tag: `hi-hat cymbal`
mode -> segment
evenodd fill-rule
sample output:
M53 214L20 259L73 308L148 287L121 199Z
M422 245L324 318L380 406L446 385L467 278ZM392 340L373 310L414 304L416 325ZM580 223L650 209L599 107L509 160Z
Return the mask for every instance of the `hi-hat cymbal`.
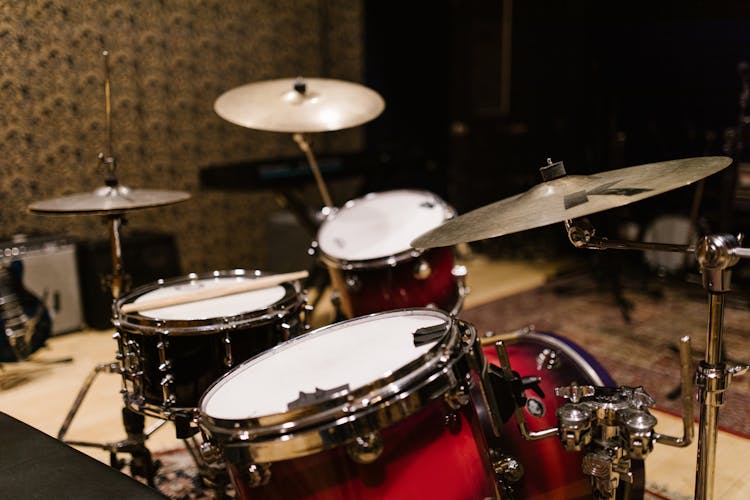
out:
M719 171L731 164L731 157L699 157L654 163L608 171L586 176L566 175L542 183L525 192L479 208L452 219L415 239L411 244L415 248L428 248L455 245L500 236L569 220L621 206L685 186Z
M339 80L316 78L288 78L250 83L230 90L221 95L214 103L215 112L224 119L235 124L248 128L276 132L307 133L339 130L357 126L376 118L383 110L385 106L383 98L374 90L358 84Z
M78 194L33 203L28 207L32 213L48 215L101 215L114 214L141 209L169 205L190 199L190 193L179 191L132 189L122 186L111 187L105 186L91 192Z

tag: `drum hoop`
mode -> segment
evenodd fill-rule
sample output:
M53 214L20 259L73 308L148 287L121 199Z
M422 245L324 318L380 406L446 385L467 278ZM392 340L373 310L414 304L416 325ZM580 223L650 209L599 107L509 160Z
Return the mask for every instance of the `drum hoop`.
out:
M332 211L320 226L316 240L312 246L317 249L323 262L328 265L345 270L392 266L404 261L421 256L426 251L413 248L407 248L392 255L381 256L369 259L355 260L336 257L324 251L320 245L319 235L325 225L334 221L345 210L353 207L364 201L394 193L410 193L422 195L432 198L434 202L443 208L444 215L443 222L456 216L457 212L454 208L436 194L428 190L406 189L397 189L381 192L371 192L365 195L346 202L343 207Z
M320 253L320 258L323 263L331 267L346 271L353 270L383 268L395 266L403 262L421 257L427 250L411 249L400 252L390 256L380 257L371 259L357 260L350 260L337 258L326 253L321 248Z
M200 274L193 273L148 284L139 287L117 300L113 306L114 321L117 329L129 333L153 335L167 332L171 335L193 335L212 334L220 330L229 331L253 324L257 326L285 317L297 311L305 304L306 300L300 281L293 281L282 283L285 293L283 297L266 308L245 312L231 316L200 319L177 319L163 320L143 315L138 312L120 314L123 305L145 293L164 287L186 282L228 277L258 277L274 275L274 273L258 270L235 269L209 272Z
M459 362L473 346L476 332L472 326L454 319L443 312L430 308L409 308L373 314L343 321L302 335L286 342L287 346L293 342L303 340L310 334L351 322L401 314L426 313L443 317L449 321L446 338L420 357L394 371L391 377L381 378L353 391L343 393L327 401L286 412L240 420L215 418L203 412L205 399L215 387L231 376L231 372L224 375L205 391L199 403L199 424L218 440L232 446L250 446L253 454L277 460L310 454L343 444L354 437L385 428L420 410L427 404L465 380L466 364ZM279 345L243 363L249 363L262 356L270 356L285 345ZM464 333L458 330L463 327L468 328Z

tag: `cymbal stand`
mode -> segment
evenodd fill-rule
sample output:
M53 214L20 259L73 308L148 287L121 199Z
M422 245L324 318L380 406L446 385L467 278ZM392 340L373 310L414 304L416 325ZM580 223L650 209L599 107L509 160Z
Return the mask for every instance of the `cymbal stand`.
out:
M315 179L319 191L324 204L324 209L327 207L334 207L333 203L313 153L309 142L303 133L294 133L293 138L301 150L306 156Z
M703 285L708 293L708 315L705 357L696 370L696 382L700 390L701 407L695 487L695 499L713 499L714 489L719 408L724 405L724 395L733 377L744 374L750 369L749 365L727 363L722 357L722 341L725 295L730 291L731 269L742 258L750 258L750 249L741 247L743 235L735 236L725 234L704 236L696 246L620 241L597 237L592 226L584 219L565 223L571 243L578 248L597 249L645 249L695 253L701 271Z
M115 468L120 469L127 463L117 458L117 453L130 453L132 457L129 467L132 475L145 478L150 486L155 486L154 479L160 463L152 461L150 452L145 445L146 440L166 423L165 419L152 425L149 429L144 431L144 418L125 407L121 410L127 438L119 441L104 443L70 440L65 439L68 430L83 400L98 374L103 372L107 373L120 374L121 368L119 362L97 364L87 377L64 421L58 433L58 439L72 446L91 447L102 449L110 452L110 465Z
M724 404L724 395L733 376L744 374L750 367L746 365L730 365L722 360L722 337L725 293L730 290L730 268L742 258L750 258L750 249L741 248L742 235L737 238L730 235L716 235L703 238L695 251L702 273L703 285L708 291L709 312L705 359L699 366L696 379L701 391L701 409L695 491L695 497L699 499L713 499L713 494L719 408Z
M118 374L122 374L122 367L119 360L109 363L99 363L86 378L58 433L58 439L70 445L77 446L97 447L110 452L110 464L114 467L120 469L125 465L124 461L117 459L116 453L131 453L132 459L129 464L132 475L144 477L150 486L154 486L155 474L159 464L152 461L150 452L144 444L149 436L165 424L166 420L158 422L150 429L144 432L145 416L134 412L127 407L122 407L122 417L127 436L124 440L108 443L99 443L64 440L67 432L86 395L98 374L103 372ZM124 218L121 212L107 214L112 263L112 275L104 279L102 284L110 289L113 300L117 300L128 288L123 262L120 229L124 222ZM124 195L130 190L120 185L116 175L116 164L112 151L110 80L108 60L109 52L103 51L105 79L105 119L107 135L107 155L99 153L98 158L106 170L105 186L99 189L105 194L112 191L117 191Z
M107 173L104 190L113 191L121 191L126 194L127 188L119 185L116 173L116 162L113 154L111 118L111 95L110 76L108 60L109 53L106 49L103 53L105 78L104 86L105 92L105 122L107 137L107 156L100 152L98 156L101 163L105 168ZM121 212L108 215L110 242L112 254L112 274L110 287L112 292L112 299L117 300L123 291L123 283L124 275L120 234L120 228L124 221Z

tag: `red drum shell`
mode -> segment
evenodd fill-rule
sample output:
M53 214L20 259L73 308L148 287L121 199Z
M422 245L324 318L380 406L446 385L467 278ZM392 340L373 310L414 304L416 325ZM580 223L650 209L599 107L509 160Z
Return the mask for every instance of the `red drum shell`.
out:
M456 215L455 209L435 194L424 190L395 189L390 191L374 192L347 202L344 206L330 214L320 227L314 246L330 274L333 288L337 294L342 315L348 318L397 309L423 307L436 307L447 312L457 314L461 309L465 293L463 274L454 275L455 250L450 247L421 250L410 247L411 240L430 230Z
M338 293L344 315L350 318L388 310L416 307L434 306L446 312L459 312L462 289L457 277L453 274L454 262L454 249L447 247L429 249L418 257L411 257L393 265L360 266L350 270L344 270L325 261L334 287ZM426 263L431 269L430 275L424 279L416 278L415 269L421 263Z
M415 499L420 498L479 499L496 497L494 485L488 473L487 450L480 445L482 438L477 434L476 415L468 408L453 414L454 425L446 426L447 411L442 401L437 400L419 412L382 431L384 452L374 463L358 464L349 457L343 446L305 457L273 463L271 467L271 479L266 486L250 488L236 465L229 465L229 473L239 498L340 500L357 498L380 499Z

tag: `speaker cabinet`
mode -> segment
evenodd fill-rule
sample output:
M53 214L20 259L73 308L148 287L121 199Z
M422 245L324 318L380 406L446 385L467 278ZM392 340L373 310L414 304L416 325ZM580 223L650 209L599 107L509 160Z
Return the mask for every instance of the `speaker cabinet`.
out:
M121 248L124 272L126 277L123 295L134 288L164 278L176 277L182 274L174 235L149 232L135 232L121 238ZM111 289L112 265L112 250L109 240L81 241L78 246L78 263L83 300L85 322L92 329L107 329L112 327L112 307L113 299Z

